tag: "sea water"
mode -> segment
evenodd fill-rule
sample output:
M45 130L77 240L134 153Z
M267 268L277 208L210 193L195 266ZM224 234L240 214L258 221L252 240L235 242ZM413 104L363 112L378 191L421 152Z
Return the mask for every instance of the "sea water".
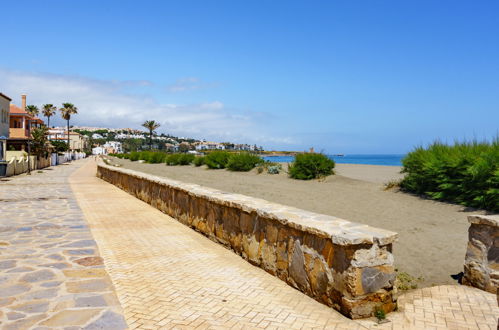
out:
M391 154L375 154L371 155L365 154L345 154L344 156L330 155L326 155L337 163L352 164L378 165L393 166L402 166L401 161L405 155ZM266 156L262 159L274 162L291 162L294 160L294 156Z

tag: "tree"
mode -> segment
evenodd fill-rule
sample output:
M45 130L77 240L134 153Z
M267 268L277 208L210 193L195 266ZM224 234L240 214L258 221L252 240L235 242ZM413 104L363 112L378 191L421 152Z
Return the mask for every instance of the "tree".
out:
M57 109L53 104L44 104L42 107L42 113L47 119L47 127L50 127L50 117L54 115Z
M60 152L64 152L68 150L68 148L67 143L63 141L51 140L50 142L55 149L55 151Z
M70 148L70 127L69 122L72 114L76 114L78 113L78 109L71 103L63 103L61 108L59 109L61 113L62 118L67 121L67 143L69 150Z
M149 120L151 121L146 121L141 125L145 128L149 130L149 142L150 148L152 151L152 136L155 130L160 127L160 126L161 125L153 120Z
M30 116L35 117L39 114L39 110L37 106L33 105L27 105L25 109L25 110Z
M40 126L42 127L35 128L31 130L32 142L32 150L35 155L39 157L47 157L51 146L48 140L48 127L44 126Z

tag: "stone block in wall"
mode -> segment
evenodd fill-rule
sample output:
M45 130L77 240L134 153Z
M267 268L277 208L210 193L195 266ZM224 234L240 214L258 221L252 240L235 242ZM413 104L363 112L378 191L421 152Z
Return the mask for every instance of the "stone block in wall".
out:
M334 308L351 318L370 317L377 308L390 313L396 306L396 300L393 293L395 273L393 265L392 244L398 236L392 232L340 219L237 194L231 194L214 189L153 176L130 170L99 164L97 176L136 196L211 239L229 248L252 264L261 268L318 301Z
M493 293L497 293L499 288L499 215L475 215L467 217L470 224L469 231L469 238L467 250L465 258L463 284L469 285Z

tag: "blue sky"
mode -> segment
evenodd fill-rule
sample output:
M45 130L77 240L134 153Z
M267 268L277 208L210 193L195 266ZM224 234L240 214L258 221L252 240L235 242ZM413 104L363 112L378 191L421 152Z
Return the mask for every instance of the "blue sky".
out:
M138 128L145 119L153 119L163 123L160 132L213 140L255 143L269 149L305 150L312 146L330 153L406 153L414 146L438 139L445 141L468 138L493 138L499 129L499 1L148 1L49 1L10 1L2 4L2 44L4 48L0 53L0 91L12 97L17 105L23 92L28 94L28 104L72 102L81 110L74 118L73 124Z

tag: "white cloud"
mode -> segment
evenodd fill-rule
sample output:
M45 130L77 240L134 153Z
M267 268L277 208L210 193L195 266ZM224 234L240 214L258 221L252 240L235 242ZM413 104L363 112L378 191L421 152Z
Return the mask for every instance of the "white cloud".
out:
M178 79L174 84L167 86L167 92L175 93L198 90L201 89L213 88L217 86L217 84L211 83L202 82L199 78L193 77L189 77L185 78Z
M151 86L152 82L144 81L110 81L70 76L12 71L0 68L0 91L12 98L14 104L20 105L20 95L26 92L29 104L35 104L40 106L45 103L59 105L64 102L71 102L78 107L79 113L72 118L72 124L77 125L119 128L123 127L140 128L140 124L146 120L155 120L161 123L160 131L182 136L222 141L230 141L242 143L254 143L265 145L290 144L294 141L288 137L272 137L270 124L262 120L262 114L248 112L240 113L227 107L219 100L196 104L160 104L151 95L136 95L124 90L131 86ZM58 125L63 123L57 116L51 120L51 124ZM197 82L196 78L189 78L191 82Z

